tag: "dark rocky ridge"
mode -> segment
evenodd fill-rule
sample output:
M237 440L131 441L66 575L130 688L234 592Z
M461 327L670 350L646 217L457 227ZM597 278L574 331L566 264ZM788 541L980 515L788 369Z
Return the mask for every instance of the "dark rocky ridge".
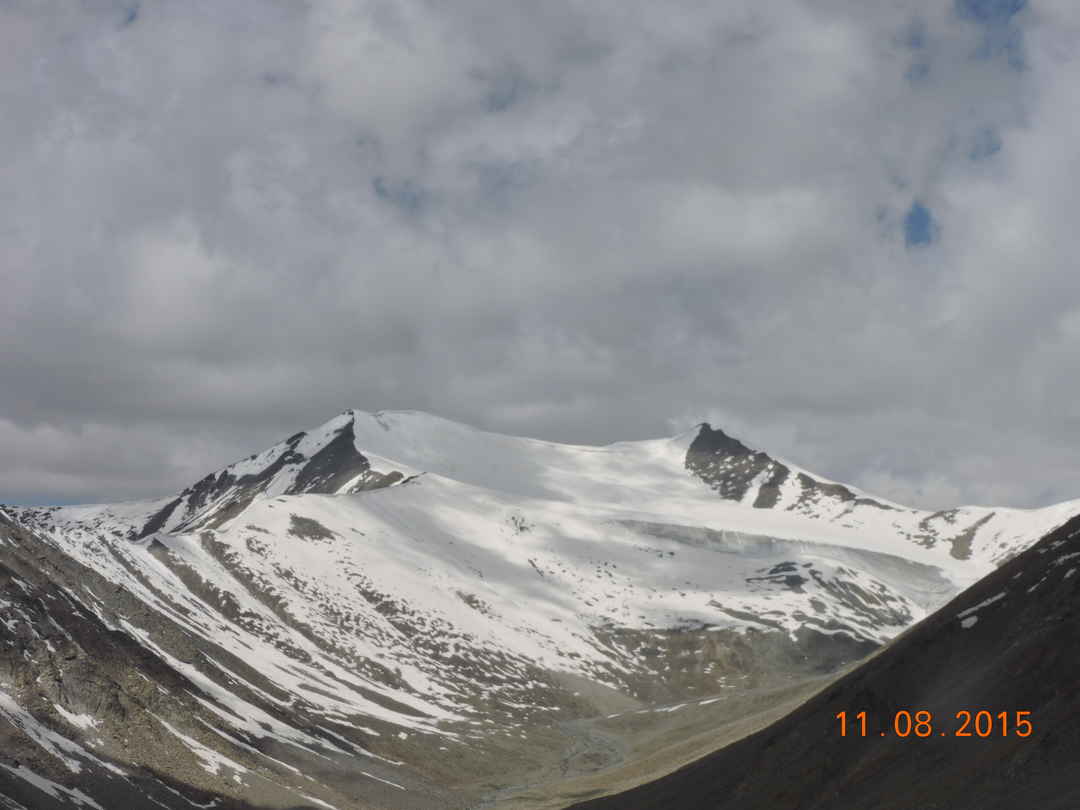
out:
M740 441L706 423L701 423L697 436L688 449L685 461L686 468L707 483L724 499L740 501L746 497L752 483L763 473L767 476L761 483L753 504L755 508L772 508L777 505L781 487L793 474L792 469L761 451L752 450ZM893 507L870 498L860 497L842 484L820 481L804 473L795 473L801 490L798 505L814 502L822 498L857 505L868 505L889 510Z
M177 530L197 530L205 528L215 528L242 511L256 495L261 494L280 471L288 465L303 464L293 482L282 494L318 493L325 494L338 493L349 482L360 477L350 490L354 492L375 489L400 482L405 477L399 472L380 473L372 470L369 460L355 449L353 421L349 419L331 439L309 458L296 450L307 434L300 432L284 440L274 461L258 472L237 476L228 468L208 476L182 492L179 496L150 518L144 526L133 534L134 540L146 537L160 530L178 508L182 511Z
M917 510L901 508L874 498L858 494L845 485L818 479L804 472L798 472L764 452L751 449L737 439L703 422L685 457L685 468L707 484L725 500L742 501L753 494L753 507L760 509L783 509L830 521L841 521L864 507L900 514L904 512L916 514ZM971 546L975 533L995 516L994 512L987 513L967 525L956 525L961 509L950 509L929 513L917 523L916 530L907 532L908 540L930 548L940 542L949 544L951 556L957 559L970 559L972 551ZM793 490L786 503L781 504L781 490L786 486ZM935 524L949 526L951 533L943 533ZM749 491L757 483L756 495Z
M787 467L776 463L765 453L751 450L738 440L704 422L699 428L699 433L688 449L685 462L686 468L710 485L722 497L729 500L741 500L745 497L751 483L763 470L770 469L769 490L771 496L759 497L754 505L761 508L769 508L775 504L778 487L790 473Z
M885 810L1014 810L1022 807L1061 810L1080 808L1080 682L1075 675L1080 668L1080 519L1078 515L893 642L876 656L776 723L663 778L624 793L575 805L573 810ZM959 710L1001 712L1031 711L1032 736L955 737ZM898 710L933 712L935 732L925 739L879 734ZM866 710L871 719L868 737L839 735L836 713Z

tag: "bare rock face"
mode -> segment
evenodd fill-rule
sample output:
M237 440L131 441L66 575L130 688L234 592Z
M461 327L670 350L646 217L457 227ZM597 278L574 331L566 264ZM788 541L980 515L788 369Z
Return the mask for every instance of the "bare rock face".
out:
M686 468L711 486L722 497L729 500L743 501L753 489L752 505L756 508L770 509L776 506L781 496L781 489L791 478L798 491L798 496L791 508L799 508L825 500L844 505L863 505L885 510L894 510L894 506L869 498L861 498L844 485L819 480L801 471L794 471L787 465L773 459L764 452L752 450L739 441L706 423L699 426L699 433L688 449L685 464Z
M286 480L278 494L298 494L303 493L336 494L347 488L351 492L375 489L397 483L405 477L398 471L379 473L371 469L368 459L355 448L353 422L348 420L334 430L329 438L308 455L304 453L302 442L309 435L301 431L267 453L262 465L250 471L238 472L235 465L207 477L185 490L152 516L133 536L138 539L154 534L171 521L175 527L192 530L217 527L246 508L256 496L263 494L276 479L283 476Z
M1026 548L1033 538L1025 521L1016 521L1016 510L965 507L932 512L907 508L840 483L828 481L750 447L704 422L686 452L685 469L706 484L722 498L761 509L795 514L813 521L895 534L912 543L928 548L943 547L956 560L970 560L976 552L994 564L1000 564ZM1080 507L1074 504L1064 505L1058 521L1039 524L1042 531L1048 531ZM1023 527L1018 535L1015 530L1017 523Z

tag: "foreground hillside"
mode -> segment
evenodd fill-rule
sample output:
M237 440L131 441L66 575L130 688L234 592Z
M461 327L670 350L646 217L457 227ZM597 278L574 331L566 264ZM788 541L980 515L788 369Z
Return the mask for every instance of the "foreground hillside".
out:
M0 509L0 735L6 735L0 761L15 797L41 793L114 807L116 791L150 778L155 805L242 805L413 808L544 806L593 779L620 786L661 774L715 747L718 733L734 738L774 720L842 669L875 650L1080 509L1075 503L1035 511L966 507L933 513L910 509L808 473L704 425L677 437L596 447L573 446L487 433L414 411L371 414L349 411L158 500L111 505Z
M779 722L662 779L618 795L574 805L574 810L782 810L909 810L913 808L948 808L952 810L1012 810L1023 807L1070 810L1080 806L1080 645L1080 518L1073 519L914 628L872 659ZM894 721L900 710L931 712L934 721L929 736L897 736L908 729L906 718ZM839 735L839 712L849 717L847 736ZM866 737L854 714L867 711Z
M314 713L302 696L318 682L299 685L297 694L282 693L257 671L259 663L195 633L141 599L16 525L0 511L0 808L36 810L56 807L127 808L384 806L379 793L409 793L408 808L448 808L448 790L427 783L411 769L365 750L376 730ZM360 781L366 800L357 806L340 791Z

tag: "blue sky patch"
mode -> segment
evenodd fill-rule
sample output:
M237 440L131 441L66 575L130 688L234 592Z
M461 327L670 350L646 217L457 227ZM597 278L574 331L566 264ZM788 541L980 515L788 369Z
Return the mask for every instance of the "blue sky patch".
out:
M1002 142L999 134L993 128L987 127L976 133L972 140L971 146L969 152L969 157L973 160L981 160L988 159L1001 150L1002 146Z
M1023 32L1015 26L996 26L986 30L982 42L974 54L976 58L991 59L1004 55L1010 67L1016 70L1023 70L1026 66L1026 61L1024 49Z
M1006 23L1027 5L1027 0L956 0L956 9L958 14L964 18L987 24Z
M135 23L140 15L141 3L135 3L125 10L120 27L123 28L129 27Z
M922 50L928 45L928 35L926 22L920 19L916 19L911 21L906 27L902 36L902 44L912 50Z
M927 79L930 73L930 64L924 61L920 61L911 65L905 74L905 78L912 83L919 83Z
M373 180L372 187L378 197L407 213L413 214L418 213L424 204L426 196L421 188L411 180L391 181L379 175Z
M910 247L929 244L935 240L937 226L930 210L917 199L912 205L904 219L905 244Z

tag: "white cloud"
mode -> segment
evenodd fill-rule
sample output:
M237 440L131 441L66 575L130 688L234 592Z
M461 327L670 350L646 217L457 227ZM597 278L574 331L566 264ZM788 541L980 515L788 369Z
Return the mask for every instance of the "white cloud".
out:
M426 3L410 0L173 4L147 0L132 21L122 4L9 4L0 9L0 83L5 93L0 194L0 419L0 450L10 462L0 500L156 494L349 406L425 408L481 425L576 441L606 441L665 432L668 418L719 412L730 429L820 472L936 504L943 498L1028 504L1080 495L1080 468L1067 453L1079 394L1068 370L1078 347L1075 205L1079 13L1068 3L1044 0L990 27L939 3L680 2ZM916 199L931 211L939 239L918 249L905 247L904 219ZM136 450L108 455L110 443Z

